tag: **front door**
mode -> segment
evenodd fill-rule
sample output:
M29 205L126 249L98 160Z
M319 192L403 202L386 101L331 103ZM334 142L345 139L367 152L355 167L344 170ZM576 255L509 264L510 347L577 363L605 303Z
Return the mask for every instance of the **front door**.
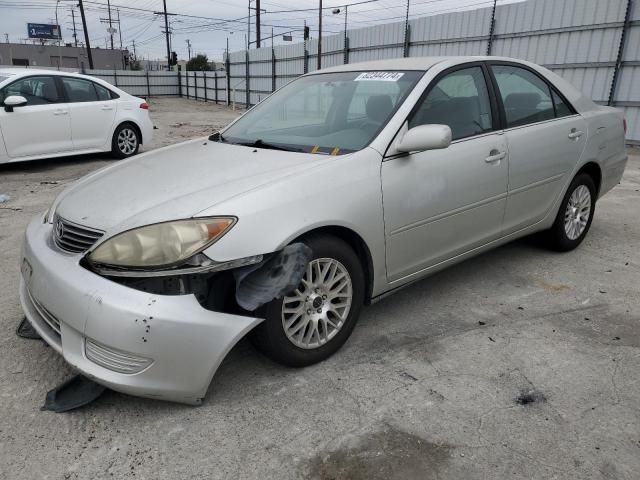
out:
M390 282L397 281L500 237L506 201L508 169L508 157L505 136L499 131L495 105L489 93L487 69L479 64L461 66L436 78L408 119L408 129L423 124L446 124L452 129L452 144L446 149L411 153L386 159L382 165L382 183L387 254L387 274Z
M63 102L63 98L53 76L31 76L19 79L3 88L0 92L0 98L2 102L9 96L22 96L27 100L27 104L19 107L14 107L12 112L7 112L5 108L0 108L0 125L8 156L15 158L72 151L71 129L68 106Z

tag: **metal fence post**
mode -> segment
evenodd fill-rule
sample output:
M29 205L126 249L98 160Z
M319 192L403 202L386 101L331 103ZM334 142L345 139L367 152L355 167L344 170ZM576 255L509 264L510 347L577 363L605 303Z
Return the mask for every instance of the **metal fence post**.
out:
M204 91L204 101L206 102L208 101L207 84L207 73L205 70L203 73Z
M215 103L218 104L218 80L217 71L214 71L214 87Z
M492 45L495 26L495 17L497 0L494 0L491 18L488 38L487 51L486 55L488 56L491 55Z
M148 97L151 97L150 80L149 76L149 72L150 71L146 70L146 77L147 89L147 93Z
M245 90L246 94L245 105L246 109L249 109L250 105L250 79L249 72L250 68L249 59L249 50L245 50L245 66L246 64L245 73Z
M350 42L349 38L345 33L344 41L343 64L348 64L349 62L349 42Z
M197 102L198 98L197 91L198 87L197 82L197 72L194 71L194 98Z
M625 13L625 17L622 29L618 51L615 65L607 104L610 106L614 104L616 91L619 77L623 62L627 32L630 25L631 12L633 8L633 0L627 0L627 4Z
M307 46L307 44L305 40L304 49L304 53L303 72L304 74L308 73L309 51L308 53Z
M118 87L118 83L117 70L114 69L113 73L114 79L114 84L117 88Z
M272 47L271 51L272 55L271 68L272 92L276 90L276 58L274 49Z
M408 58L409 54L410 42L410 25L407 21L405 28L404 42L403 49L403 56Z
M189 78L188 71L185 71L185 76L186 94L186 98L188 99L190 98L189 93Z
M229 57L227 51L226 66L226 103L228 107L231 103L230 94L231 89L230 86L230 62Z
M178 88L178 92L180 97L182 97L182 80L181 71L179 68L177 72Z

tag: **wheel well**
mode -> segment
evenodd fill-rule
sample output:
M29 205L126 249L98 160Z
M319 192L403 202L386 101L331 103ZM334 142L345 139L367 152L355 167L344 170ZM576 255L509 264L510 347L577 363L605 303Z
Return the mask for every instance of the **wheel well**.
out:
M600 190L602 177L601 168L597 163L593 162L589 162L580 169L578 173L585 173L589 175L593 180L596 187L596 197Z
M370 304L373 286L373 263L370 251L364 240L355 232L349 228L338 226L327 226L314 229L305 233L292 242L303 239L307 236L312 235L324 234L334 236L346 242L354 251L358 257L362 266L365 278L365 302Z
M141 146L143 143L143 138L141 130L138 125L134 122L129 120L125 121L124 121L117 125L116 129L114 131L114 135L116 134L115 133L121 126L126 125L130 125L135 128L139 138L139 142Z

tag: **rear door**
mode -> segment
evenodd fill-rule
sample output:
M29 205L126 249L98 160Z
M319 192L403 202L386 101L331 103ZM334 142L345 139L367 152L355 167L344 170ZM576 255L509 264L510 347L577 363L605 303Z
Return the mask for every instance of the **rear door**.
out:
M385 159L382 165L382 182L387 253L387 275L391 282L407 277L493 240L500 236L506 200L508 167L508 155L505 137L499 129L496 106L492 98L488 72L482 63L460 65L444 72L432 82L408 119L408 128L426 124L444 124L450 126L453 140L449 148L400 155Z
M502 107L509 152L509 191L504 223L504 233L509 234L536 223L547 215L584 148L587 131L586 122L548 81L533 70L518 64L503 62L492 62L491 69L498 93L498 100Z
M109 147L111 133L115 119L117 103L109 91L91 80L73 77L60 77L69 107L71 119L71 128L74 150L96 149Z
M27 101L26 106L14 107L12 112L7 112L5 108L0 108L0 127L8 155L11 159L37 155L53 154L72 150L71 129L69 111L54 76L44 75L37 75L21 78L6 86L0 92L0 99L3 103L5 98L16 95L24 97Z

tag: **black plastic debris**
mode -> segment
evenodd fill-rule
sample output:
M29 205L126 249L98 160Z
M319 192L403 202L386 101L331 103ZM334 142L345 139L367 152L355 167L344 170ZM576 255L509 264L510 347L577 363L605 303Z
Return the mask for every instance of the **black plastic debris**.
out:
M290 292L298 286L304 276L307 265L311 259L313 251L303 243L296 243L286 247L259 264L239 269L234 272L236 283L236 301L244 310L252 311L276 298L280 298Z
M101 396L106 389L103 385L96 383L82 375L78 374L46 393L45 403L41 408L42 411L52 411L58 413L64 412L79 408L92 402Z
M520 394L516 397L515 402L519 405L524 405L522 406L529 405L535 403L541 403L546 402L546 397L541 391L533 390L524 390L520 392Z
M30 323L25 316L16 329L16 333L19 337L29 339L41 339L41 338L37 331L33 327Z

